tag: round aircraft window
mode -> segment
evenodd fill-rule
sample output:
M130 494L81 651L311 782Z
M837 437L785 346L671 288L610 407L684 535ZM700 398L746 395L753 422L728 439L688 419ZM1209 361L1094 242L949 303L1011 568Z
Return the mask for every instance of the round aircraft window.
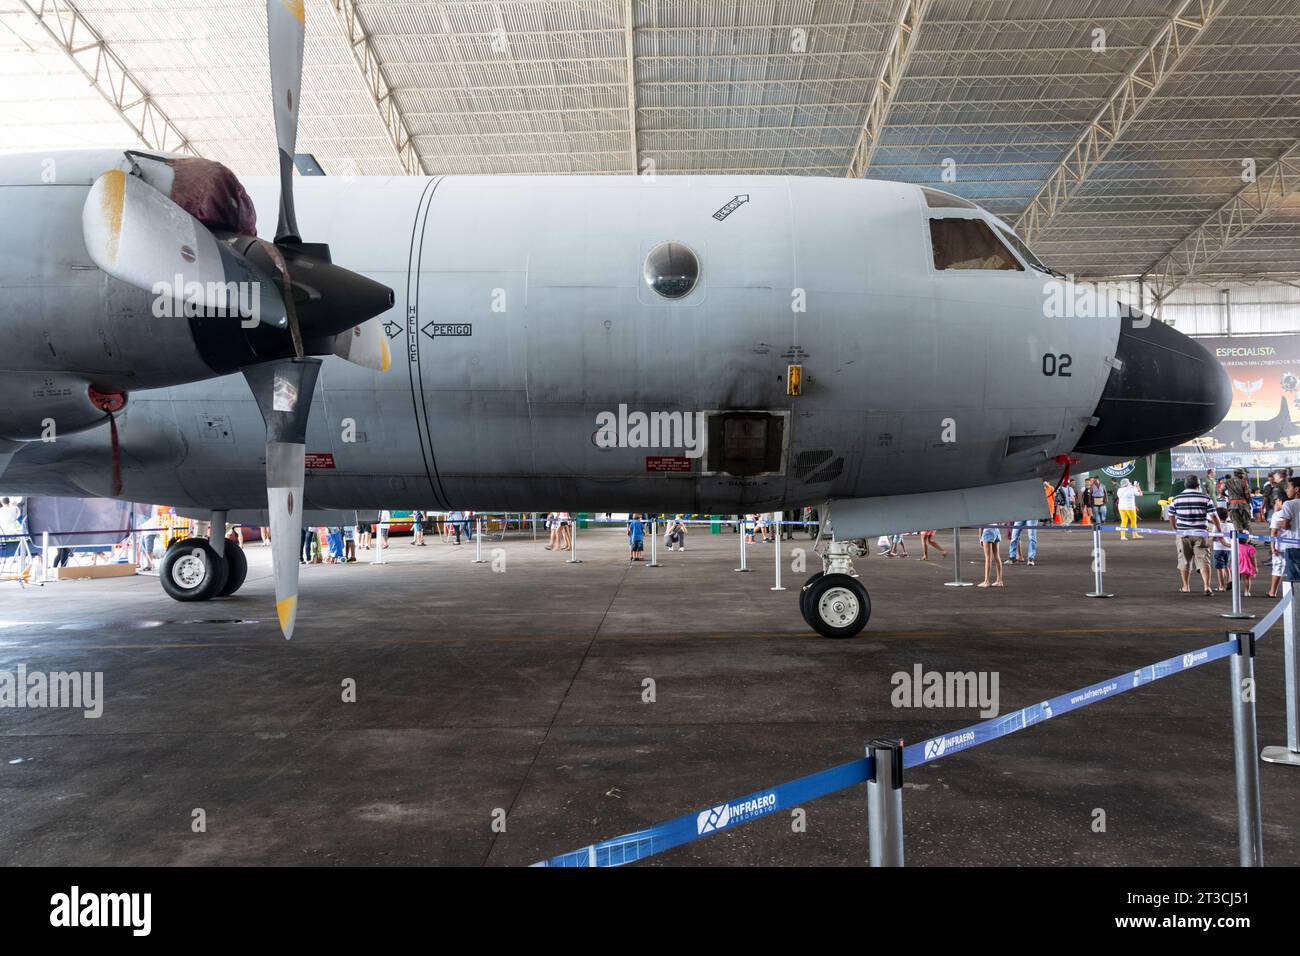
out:
M677 299L685 296L693 290L699 278L699 263L696 254L682 242L668 241L656 245L647 256L644 269L644 278L647 285L658 294L668 299Z

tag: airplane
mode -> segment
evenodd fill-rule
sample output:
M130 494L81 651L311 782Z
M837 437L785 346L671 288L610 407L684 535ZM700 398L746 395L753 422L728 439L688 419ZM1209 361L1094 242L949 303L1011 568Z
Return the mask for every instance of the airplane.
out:
M1059 317L1044 303L1074 290L999 219L970 201L928 186L858 179L737 176L479 177L293 177L303 35L301 4L267 0L280 177L239 180L216 162L126 149L0 157L0 310L7 344L0 358L0 483L17 494L114 498L174 506L180 514L212 520L212 535L172 543L160 566L163 590L178 601L232 595L243 581L246 559L221 533L227 520L271 526L277 612L285 638L293 636L298 608L298 553L304 514L408 506L437 511L660 508L663 512L748 513L818 504L832 532L820 545L823 568L799 592L803 617L823 637L854 637L868 622L871 601L851 562L876 534L1035 517L1045 510L1044 482L1165 449L1207 433L1229 410L1232 383L1206 348L1127 306L1089 318Z

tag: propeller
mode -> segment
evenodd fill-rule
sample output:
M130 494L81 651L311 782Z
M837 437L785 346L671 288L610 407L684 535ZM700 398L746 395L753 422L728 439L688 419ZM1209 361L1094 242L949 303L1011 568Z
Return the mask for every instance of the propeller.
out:
M184 315L197 322L247 311L231 291L251 286L259 291L256 323L241 323L246 364L239 367L260 409L266 428L266 473L277 613L285 639L292 638L298 610L299 555L302 536L306 428L321 361L312 355L333 354L368 369L388 371L392 356L378 316L392 307L395 296L390 288L333 264L326 244L303 242L295 215L293 177L305 37L305 0L267 0L268 45L280 178L279 214L274 242L258 239L251 203L237 179L220 164L200 159L129 153L130 170L110 170L95 182L83 208L83 233L94 264L118 280L155 293L173 281L180 287Z

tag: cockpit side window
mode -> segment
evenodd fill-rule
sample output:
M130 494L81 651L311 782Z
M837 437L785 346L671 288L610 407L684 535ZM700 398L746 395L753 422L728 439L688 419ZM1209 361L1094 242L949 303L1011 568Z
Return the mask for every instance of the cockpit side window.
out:
M1033 267L1041 271L1050 273L1052 271L1034 254L1023 240L1013 232L998 227L998 232L1008 244L1019 253L1021 257Z
M941 270L990 270L1025 271L1020 263L984 220L976 218L930 218L929 223L935 269Z

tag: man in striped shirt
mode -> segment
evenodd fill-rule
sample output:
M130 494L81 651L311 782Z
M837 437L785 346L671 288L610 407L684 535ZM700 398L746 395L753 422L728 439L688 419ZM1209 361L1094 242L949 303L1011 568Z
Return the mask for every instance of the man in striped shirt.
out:
M1222 526L1211 499L1200 490L1198 478L1192 474L1185 479L1185 490L1173 498L1168 509L1169 522L1177 534L1178 566L1182 584L1181 592L1190 592L1190 573L1193 566L1201 574L1205 595L1213 595L1210 583L1210 547L1207 521L1212 524L1217 532L1222 532Z

